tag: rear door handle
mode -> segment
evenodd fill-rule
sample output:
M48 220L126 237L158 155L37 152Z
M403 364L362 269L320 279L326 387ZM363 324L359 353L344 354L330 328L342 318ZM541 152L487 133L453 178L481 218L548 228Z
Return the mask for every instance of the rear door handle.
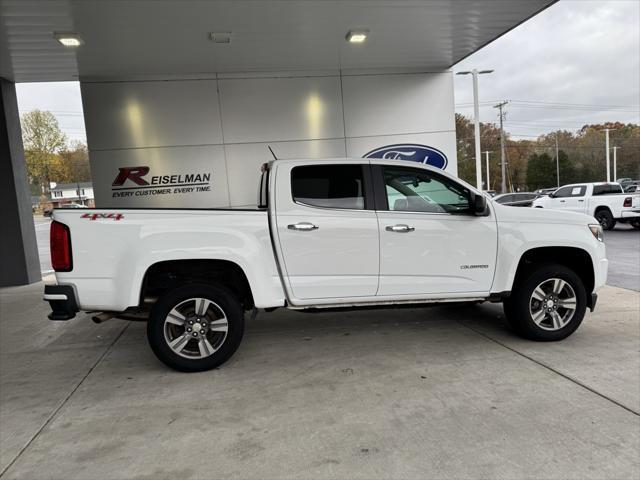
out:
M565 203L565 200L560 200L560 203Z
M391 226L386 226L386 230L391 232L406 233L414 231L415 229L414 227L404 224L399 224Z
M584 200L583 199L579 199L578 202L584 202Z
M291 230L304 231L311 231L316 230L319 228L318 226L308 222L299 222L301 223L293 224L289 224L287 228Z

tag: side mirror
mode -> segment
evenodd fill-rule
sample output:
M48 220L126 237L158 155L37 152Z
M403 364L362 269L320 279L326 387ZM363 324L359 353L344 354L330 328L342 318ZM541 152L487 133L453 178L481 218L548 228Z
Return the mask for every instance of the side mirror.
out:
M472 211L475 216L489 216L489 210L485 196L481 194L475 194L472 198Z
M555 198L555 194L556 193L552 192L547 195L551 198Z

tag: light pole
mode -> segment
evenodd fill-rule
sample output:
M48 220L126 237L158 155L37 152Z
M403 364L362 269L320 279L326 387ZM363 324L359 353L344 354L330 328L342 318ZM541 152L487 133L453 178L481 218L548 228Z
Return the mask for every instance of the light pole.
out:
M555 134L555 142L556 160L556 164L557 184L558 189L560 186L560 181L559 175L560 171L559 166L559 160L558 139L558 135L556 131Z
M617 150L621 147L615 146L613 148L612 146L613 152L613 174L614 182L617 182Z
M616 129L608 128L604 128L606 129L602 129L605 131L605 135L606 161L606 180L608 184L610 181L610 158L609 137L609 132Z
M478 95L478 75L492 73L494 70L482 70L472 69L474 70L457 72L457 75L466 75L471 74L473 78L474 113L475 133L475 146L476 180L476 185L479 190L482 190L481 159L480 132L479 106Z
M489 157L490 151L484 151L485 155L486 171L486 190L490 190L490 183L489 164Z

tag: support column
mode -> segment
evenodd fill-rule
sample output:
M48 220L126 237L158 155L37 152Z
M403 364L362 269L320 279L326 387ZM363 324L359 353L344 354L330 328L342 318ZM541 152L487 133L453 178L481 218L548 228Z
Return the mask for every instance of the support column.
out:
M2 232L0 236L0 286L22 285L41 281L41 273L31 203L31 198L26 169L15 87L15 83L0 78L0 224Z

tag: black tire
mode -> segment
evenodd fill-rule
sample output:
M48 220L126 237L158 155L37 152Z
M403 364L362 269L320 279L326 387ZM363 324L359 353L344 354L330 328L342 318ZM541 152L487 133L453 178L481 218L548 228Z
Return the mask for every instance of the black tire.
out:
M594 216L603 228L603 230L611 230L616 226L616 221L613 217L612 213L607 209L601 209L596 212Z
M536 341L558 341L570 336L580 325L585 315L587 296L583 282L574 272L565 266L554 264L543 264L529 268L519 279L510 296L504 302L504 312L510 326L522 337ZM538 324L534 320L531 312L532 298L535 289L544 282L551 279L561 279L569 285L575 294L575 308L573 314L564 326L556 330L549 330ZM545 322L553 322L550 318L545 315ZM567 312L561 309L557 312Z
M640 220L632 220L629 222L632 227L636 229L640 229Z
M244 315L240 303L233 293L224 287L202 284L190 284L170 290L159 299L152 309L147 326L147 337L151 348L158 359L171 368L184 372L193 372L209 370L221 365L232 356L240 344L244 331ZM168 335L175 335L174 341L180 336L188 337L187 329L189 321L195 321L200 325L209 325L212 321L223 322L220 312L227 318L227 334L222 338L223 332L211 331L202 333L206 328L198 326L198 332L209 341L209 346L213 346L215 351L208 356L197 358L195 351L199 347L200 337L187 340L180 355L169 344ZM197 315L196 312L185 314L184 326L167 325L167 331L165 325L169 313L176 307L183 309L198 309L188 300L197 298L206 299L212 303L204 315ZM194 355L189 358L182 355ZM196 321L196 317L203 318Z

